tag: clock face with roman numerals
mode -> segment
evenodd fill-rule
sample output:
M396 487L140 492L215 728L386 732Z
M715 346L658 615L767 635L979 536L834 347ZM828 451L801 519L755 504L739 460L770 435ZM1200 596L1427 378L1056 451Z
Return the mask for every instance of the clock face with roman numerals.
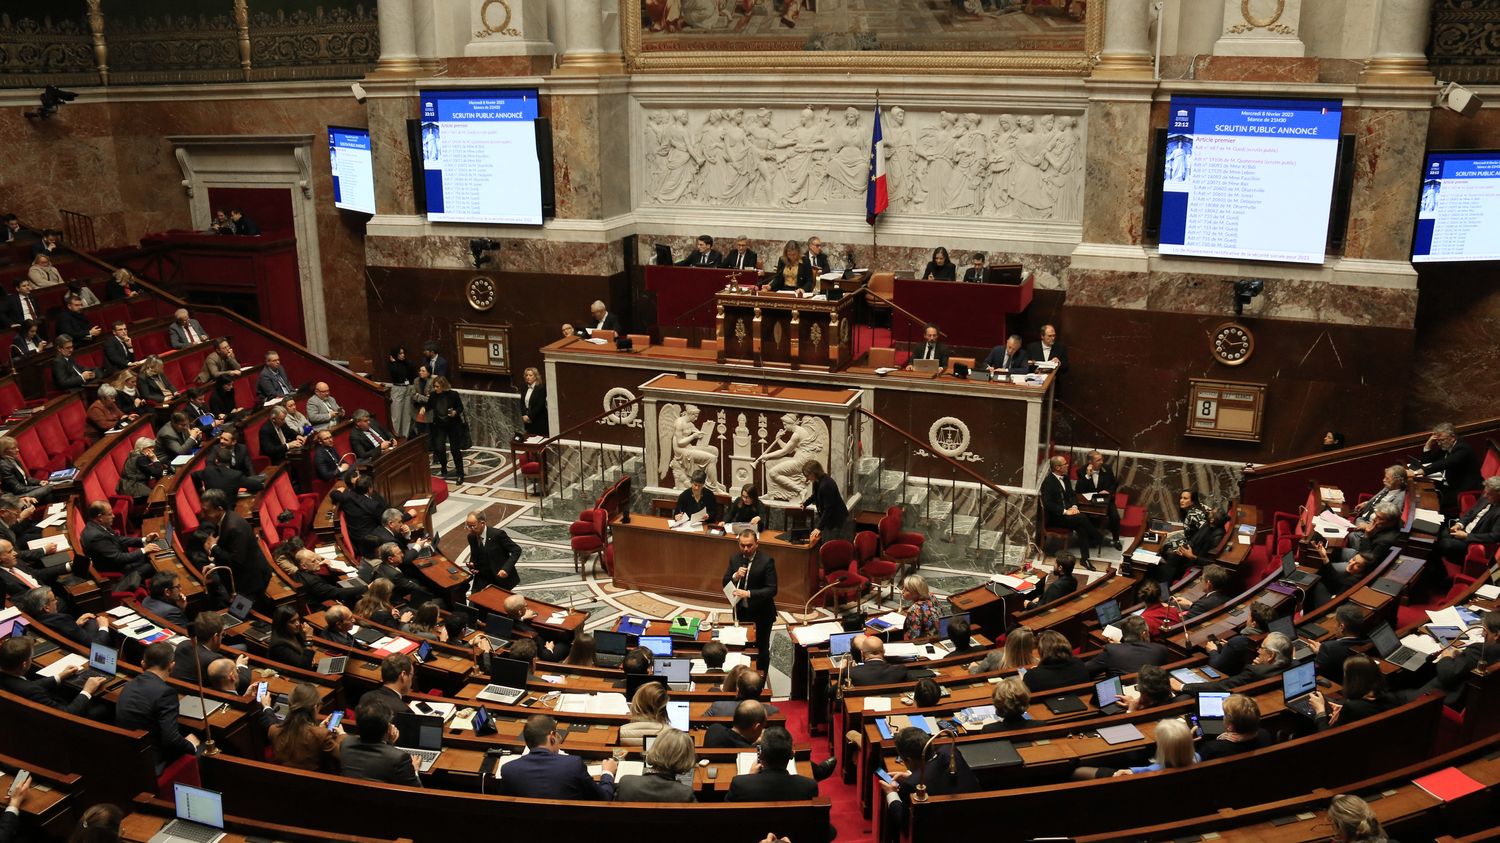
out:
M1227 322L1215 328L1211 336L1211 352L1217 361L1226 365L1237 366L1246 362L1252 355L1254 348L1254 337L1248 328L1233 322Z
M483 276L476 276L469 281L467 287L467 300L471 307L479 311L486 311L492 308L496 302L496 287L492 280Z

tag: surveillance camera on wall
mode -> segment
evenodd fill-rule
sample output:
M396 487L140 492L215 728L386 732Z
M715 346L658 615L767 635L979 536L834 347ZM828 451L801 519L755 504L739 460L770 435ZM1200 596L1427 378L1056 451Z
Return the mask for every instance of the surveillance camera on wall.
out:
M351 84L351 92L358 103L363 104L367 101L367 92L360 83L356 82Z
M1450 82L1439 93L1436 105L1458 113L1465 117L1471 117L1479 111L1483 104L1483 100L1473 92L1455 83Z

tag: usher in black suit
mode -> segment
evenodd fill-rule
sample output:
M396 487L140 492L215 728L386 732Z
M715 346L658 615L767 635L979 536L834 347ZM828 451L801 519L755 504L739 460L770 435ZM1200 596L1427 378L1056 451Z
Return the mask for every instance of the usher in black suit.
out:
M470 535L468 539L471 563L475 571L475 578L478 582L491 584L506 590L513 590L520 582L516 566L522 554L522 548L513 541L503 529L486 526L482 543L478 536ZM503 578L498 575L502 572L507 575Z
M757 649L757 669L765 676L770 664L770 639L776 611L774 599L778 590L777 578L774 559L758 548L753 558L747 559L742 552L735 552L730 558L721 584L728 584L741 566L748 566L747 576L737 585L751 594L748 598L742 598L736 605L737 620L754 623Z

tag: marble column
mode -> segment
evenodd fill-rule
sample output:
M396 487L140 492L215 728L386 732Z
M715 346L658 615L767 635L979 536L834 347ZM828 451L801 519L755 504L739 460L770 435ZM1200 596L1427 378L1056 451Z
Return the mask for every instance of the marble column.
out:
M1069 302L1073 301L1075 288L1094 282L1105 284L1118 283L1123 277L1140 278L1148 269L1149 261L1142 239L1149 145L1151 141L1151 107L1155 85L1152 81L1094 80L1086 81L1089 95L1086 163L1081 242L1072 254L1068 274Z
M1367 84L1430 85L1436 80L1429 70L1425 49L1428 38L1433 1L1429 0L1380 0L1375 51L1365 63L1360 82Z
M410 0L413 4L414 34L415 51L422 69L429 72L439 70L443 64L442 57L438 49L438 37L437 33L438 19L436 4L445 0Z
M1153 50L1150 35L1151 0L1110 0L1105 7L1104 45L1098 62L1093 69L1092 78L1152 78L1154 74Z
M566 30L565 47L556 73L570 75L595 75L609 73L624 73L621 54L607 52L605 47L604 14L604 0L569 0Z
M412 0L378 0L377 10L381 55L376 67L375 73L406 74L421 70L416 50L416 24Z

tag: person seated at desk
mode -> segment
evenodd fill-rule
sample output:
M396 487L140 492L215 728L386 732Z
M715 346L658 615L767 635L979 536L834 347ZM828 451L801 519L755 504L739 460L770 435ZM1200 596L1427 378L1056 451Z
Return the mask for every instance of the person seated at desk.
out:
M155 485L172 471L170 466L157 455L156 440L149 437L138 437L135 442L131 452L122 463L116 491L120 494L141 500L149 497Z
M1305 643L1316 653L1317 675L1336 681L1342 678L1344 661L1358 648L1369 643L1361 636L1367 620L1365 610L1352 603L1344 603L1334 611L1335 637L1326 641L1310 640Z
M538 714L528 718L521 733L528 748L528 753L510 761L501 769L500 794L507 796L546 799L611 801L615 792L614 777L619 765L612 757L603 759L600 781L595 784L582 757L561 754L562 739L557 730L557 721L549 715Z
M386 700L374 697L373 692L362 698L356 710L356 732L342 741L338 751L343 775L351 778L421 788L422 784L418 774L420 760L394 745L400 734L393 722L396 712Z
M737 673L733 688L737 698L733 700L720 700L712 702L705 715L709 717L725 717L733 715L739 703L746 700L759 700L763 693L765 683L764 675L751 668L747 668ZM774 716L780 711L777 707L768 703L762 703L768 717Z
M1253 697L1236 693L1224 699L1223 706L1225 730L1215 738L1202 740L1198 745L1197 751L1202 762L1241 754L1273 745L1274 740L1270 732L1260 727L1261 713Z
M1440 423L1435 426L1419 457L1421 467L1413 471L1416 476L1430 479L1437 483L1444 509L1451 512L1456 505L1457 493L1479 488L1482 480L1479 461L1472 446L1458 437L1452 423Z
M1398 699L1386 692L1379 664L1367 655L1353 654L1344 659L1341 687L1343 694L1343 703L1331 703L1320 690L1314 689L1308 700L1316 716L1315 722L1319 731L1375 716L1400 704Z
M1127 712L1133 712L1169 704L1176 698L1176 693L1171 685L1171 676L1159 665L1143 665L1138 672L1135 687L1124 695Z
M1378 560L1383 560L1400 539L1402 525L1401 510L1391 504L1382 504L1375 508L1372 518L1364 528L1352 527L1346 539L1347 546L1341 552L1339 561L1347 561L1355 554L1366 551Z
M995 346L981 363L981 368L995 373L1008 374L1024 374L1030 370L1030 360L1022 346L1022 340L1019 335L1011 334L1004 345Z
M1042 326L1039 340L1026 346L1026 353L1031 362L1042 363L1056 360L1057 364L1056 373L1060 375L1065 373L1068 367L1066 347L1057 340L1058 333L1055 327L1049 323Z
M692 785L684 782L680 778L689 777L697 761L692 738L687 734L669 727L664 729L656 736L651 748L644 756L646 770L645 774L624 776L616 783L614 802L654 802L687 803L696 801ZM653 683L642 688L660 687Z
M269 742L274 762L283 766L310 771L337 772L344 732L341 726L328 727L331 714L319 720L320 696L317 686L307 683L299 683L290 696L286 718L282 722L271 725L269 729Z
M348 469L347 474L343 467L340 455L334 445L334 439L331 431L325 429L313 432L313 467L318 479L324 481L331 481L344 474L352 485L353 468Z
M904 614L903 639L909 641L935 637L939 634L940 624L938 614L933 605L929 587L924 577L915 573L904 578L901 583L902 601L911 603Z
M20 325L11 343L11 358L12 366L39 353L50 346L48 342L40 336L39 323L32 320L25 320Z
M862 645L860 663L847 670L850 684L855 687L904 683L911 680L906 668L886 662L884 643L876 636L864 636Z
M816 290L818 275L813 266L803 259L800 247L795 241L787 241L784 246L783 253L772 273L768 289L773 292L780 292L798 290L806 294L811 294Z
M759 491L755 485L746 483L742 488L738 497L731 502L725 521L731 524L749 524L759 529L766 520L767 514L766 506L761 502Z
M1355 525L1366 526L1373 518L1375 509L1382 504L1389 503L1396 507L1398 511L1403 511L1408 484L1409 473L1405 465L1395 464L1384 469L1381 489L1353 510L1351 520Z
M1500 542L1500 474L1484 479L1483 484L1483 493L1470 508L1449 525L1446 534L1438 536L1437 549L1444 558L1460 567L1472 546L1488 546Z
M264 482L261 478L247 475L233 466L234 457L231 450L220 445L215 447L204 468L192 473L192 478L203 491L214 490L221 490L227 499L236 501L242 488L252 494L263 489Z
M1045 578L1046 585L1039 597L1026 601L1024 605L1029 608L1047 604L1063 598L1077 591L1078 585L1074 572L1076 561L1071 553L1061 552L1056 555L1053 569Z
M1084 663L1073 654L1071 645L1065 636L1054 630L1046 630L1038 635L1039 664L1027 672L1023 680L1032 693L1039 693L1057 688L1088 683L1091 676Z
M1091 549L1102 545L1102 536L1091 518L1080 511L1072 482L1068 476L1068 462L1066 457L1060 455L1049 458L1049 474L1042 482L1039 492L1044 522L1050 528L1067 528L1079 545L1082 559L1087 563Z
M359 409L352 414L353 428L349 434L351 448L357 460L361 462L370 462L394 448L397 443L390 434L381 429L367 410Z
M64 335L87 342L96 339L103 331L102 327L94 324L84 312L85 305L81 297L71 293L65 300L66 309L59 313L54 320L54 331L57 345L62 346L61 340Z
M1182 576L1191 561L1215 548L1217 544L1206 531L1213 519L1213 512L1207 505L1201 502L1199 493L1193 490L1184 489L1178 494L1179 515L1183 524L1180 537L1170 535L1161 553L1161 562L1156 566L1155 579L1169 583L1174 582Z
M956 281L956 268L951 260L947 249L941 246L934 249L931 259L924 269L921 276L924 280L945 281Z
M612 331L619 335L622 329L618 317L609 313L605 304L602 300L597 300L591 304L591 319L586 321L585 328L589 331L603 330Z
M1026 716L1031 700L1031 692L1021 678L1012 676L1004 679L997 683L992 693L992 704L995 706L997 721L985 725L979 730L983 733L996 733L1028 728L1034 723Z
M932 677L923 677L916 682L912 694L914 707L923 708L930 708L938 705L942 698L941 688Z
M403 610L398 616L391 601L394 594L394 584L392 580L382 577L378 577L370 582L363 597L358 600L353 611L356 616L382 626L398 628L414 614L410 610Z
M1137 599L1145 608L1139 616L1147 623L1151 640L1159 639L1162 627L1180 623L1182 619L1181 612L1175 604L1163 601L1161 586L1155 581L1147 579L1141 582L1136 592Z
M360 706L372 701L385 706L393 712L399 713L407 710L404 697L412 691L415 663L410 655L397 653L386 656L380 663L380 673L381 685L363 694L359 700Z
M343 604L337 604L324 611L325 625L320 637L327 641L344 647L355 648L364 646L351 634L357 625L355 617L350 607ZM363 594L366 588L360 586L359 591Z
M561 662L569 655L570 643L562 638L548 638L531 623L538 617L538 613L529 607L525 597L519 594L511 594L502 602L503 613L514 621L514 632L518 635L536 637L539 648L539 655L544 661ZM649 650L636 648L643 651L649 656Z
M200 428L196 427L185 412L173 412L168 422L158 429L156 436L158 450L164 459L171 461L177 457L194 452L201 442L204 434Z
M177 394L176 386L164 375L164 362L159 355L151 354L146 357L139 368L137 388L139 399L145 403L161 406L172 400Z
M96 382L100 373L95 369L82 366L74 356L75 344L71 335L59 334L54 341L56 351L52 364L52 375L54 388L58 390L81 390L88 383Z
M270 416L261 426L258 434L261 454L269 460L271 465L279 465L286 461L289 451L303 448L305 439L299 430L292 428L287 422L287 411L283 406L277 405L271 411Z
M704 234L697 237L694 251L677 264L677 266L708 268L719 268L722 264L720 254L713 249L714 241L712 236Z
M804 262L810 266L815 276L830 272L831 267L829 257L823 252L824 244L821 238L815 236L807 239L807 250Z
M1403 692L1408 702L1432 691L1444 693L1446 706L1459 710L1463 708L1465 690L1472 671L1481 664L1490 664L1500 661L1500 611L1489 610L1481 618L1483 640L1460 647L1457 641L1440 652L1434 661L1435 676L1424 685L1416 690Z
M982 647L972 641L971 626L965 614L949 617L948 624L948 640L953 647L948 655L962 655L982 649Z
M4 594L8 597L15 597L31 589L44 586L52 588L64 602L69 599L64 588L57 583L58 579L69 571L69 564L63 564L41 569L22 561L20 552L16 550L16 544L9 539L0 539L0 583L4 588ZM27 553L36 553L39 551L27 551Z
M1247 624L1227 640L1221 641L1214 637L1202 643L1203 649L1210 655L1209 666L1227 676L1232 676L1242 671L1256 656L1259 647L1257 640L1270 630L1270 624L1276 619L1276 609L1267 603L1255 602L1250 605L1250 618Z
M986 277L986 262L987 258L984 252L973 252L969 257L970 267L966 269L962 280L965 282L983 282Z
M1190 602L1187 598L1178 596L1173 598L1177 606L1182 609L1184 619L1191 619L1224 605L1232 596L1233 577L1227 568L1217 564L1208 564L1201 573L1210 589L1196 600Z
M674 512L674 520L679 523L694 520L717 524L720 520L721 511L715 494L706 488L707 475L702 469L694 471L690 478L690 486L680 494Z
M59 611L57 595L47 586L37 586L13 598L15 605L39 624L83 647L88 647L95 643L108 644L111 640L110 615L87 613L77 617Z
M1025 668L1029 670L1037 664L1040 658L1037 648L1035 632L1030 628L1023 625L1010 630L1005 636L1003 647L989 652L983 659L970 665L967 671L971 674L984 673Z
M660 682L647 682L637 688L630 702L628 721L619 728L618 743L624 746L643 746L645 736L655 736L670 728L667 713L669 691Z
M756 700L743 700L738 703L734 712L732 724L715 723L709 726L704 741L705 748L714 749L747 749L755 746L766 726L767 716L766 710L762 703Z
M148 595L142 602L142 608L166 622L185 629L190 625L186 612L187 600L181 589L179 576L174 570L156 571L148 583Z
M938 361L939 369L947 370L949 356L949 349L945 344L939 341L940 333L938 326L929 322L924 328L923 342L913 347L911 361L929 359ZM913 363L909 361L906 367L909 371L914 368Z
M724 801L732 802L805 801L819 796L817 782L812 778L788 772L788 767L794 756L794 741L789 731L782 726L773 726L765 729L759 741L758 761L750 773L734 776Z
M209 386L207 393L207 401L209 410L217 419L231 423L237 423L247 410L238 403L234 377L225 373L215 379Z
M748 238L742 235L736 238L734 248L723 256L720 266L727 269L740 270L756 270L759 266L757 253L749 249Z
M1086 668L1092 676L1120 676L1137 673L1145 665L1164 665L1173 659L1165 644L1150 642L1149 637L1149 628L1145 620L1138 616L1127 616L1117 623L1122 639L1117 643L1106 644L1099 653L1087 662Z
M1115 495L1118 489L1118 482L1112 471L1105 463L1104 455L1098 449L1088 452L1083 471L1079 473L1075 485L1075 492L1080 495L1103 495L1102 501L1106 508L1107 525L1113 540L1113 545L1117 550L1122 548L1120 529L1121 515L1115 501Z
M273 619L267 654L270 660L306 670L312 669L313 653L308 643L305 628L300 614L295 606L284 604L277 607Z
M149 555L159 552L161 548L155 543L159 538L159 534L153 532L141 537L120 536L112 527L114 516L111 504L104 500L97 500L88 504L86 511L88 521L81 534L83 549L90 561L102 571L117 572L127 575L134 573L145 577L154 571Z
M1355 795L1340 794L1333 797L1326 812L1328 823L1331 827L1331 839L1337 843L1396 843L1384 831L1379 818L1366 801Z
M1134 775L1192 766L1201 760L1195 751L1192 732L1187 724L1180 718L1169 718L1158 721L1155 727L1155 738L1156 750L1151 763L1119 769L1105 767L1083 766L1076 769L1073 775L1073 780L1084 780Z
M933 746L931 759L924 759L930 737L920 728L909 726L897 732L894 743L896 752L906 769L889 773L893 782L879 781L890 828L901 829L905 828L911 798L920 783L929 796L967 793L979 790L978 780L955 745ZM949 774L950 766L954 774Z
M199 739L193 734L183 734L179 727L179 702L177 692L166 680L170 676L174 661L174 646L166 641L158 641L147 646L142 657L142 672L123 687L116 701L115 725L125 730L138 729L148 732L148 741L156 748L156 762L158 774L180 756L197 754Z
M1268 634L1262 639L1254 659L1239 672L1217 682L1184 684L1175 679L1170 679L1172 690L1185 693L1197 693L1203 691L1222 691L1231 690L1278 675L1291 666L1292 642L1282 633L1274 632Z
M86 412L89 425L97 437L110 432L123 421L131 421L138 416L134 414L126 414L116 402L117 390L108 384L103 384L98 387L95 401L89 406Z
M65 670L55 678L31 678L34 641L31 637L10 637L0 644L0 690L49 708L63 710L70 714L87 717L91 706L91 702L108 680L105 676L93 676L86 680L82 689L75 694L71 688L60 683L85 670L81 664Z

